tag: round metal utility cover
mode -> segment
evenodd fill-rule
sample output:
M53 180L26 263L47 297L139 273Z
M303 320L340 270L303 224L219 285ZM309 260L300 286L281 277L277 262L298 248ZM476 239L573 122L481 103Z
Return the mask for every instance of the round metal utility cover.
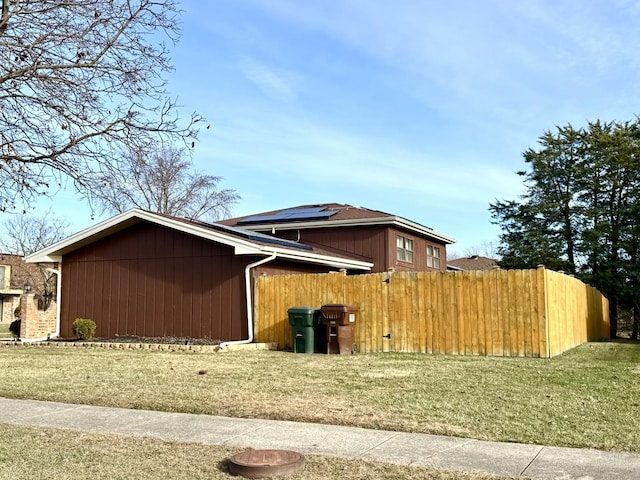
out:
M304 456L294 451L268 449L270 450L248 450L238 454L230 458L229 471L230 474L252 479L289 475L302 471L304 469L305 461Z

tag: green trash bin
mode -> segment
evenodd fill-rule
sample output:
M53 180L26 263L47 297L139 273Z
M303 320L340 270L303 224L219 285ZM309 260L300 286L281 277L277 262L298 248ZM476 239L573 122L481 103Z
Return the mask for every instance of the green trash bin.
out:
M315 330L314 319L317 318L317 310L309 307L293 307L288 310L288 316L292 331L292 340L294 353L314 353L315 349Z

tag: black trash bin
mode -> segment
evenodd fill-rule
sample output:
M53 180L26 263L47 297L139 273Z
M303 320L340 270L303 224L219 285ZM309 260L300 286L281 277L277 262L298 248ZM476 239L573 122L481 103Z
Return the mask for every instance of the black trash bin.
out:
M292 340L294 353L314 353L315 349L315 325L314 320L317 316L318 310L310 307L293 307L288 310L289 322L292 328Z
M359 308L342 304L328 304L322 306L320 310L322 319L322 322L325 326L326 343L327 347L326 353L333 354L349 355L353 353L355 349L354 336L354 326Z

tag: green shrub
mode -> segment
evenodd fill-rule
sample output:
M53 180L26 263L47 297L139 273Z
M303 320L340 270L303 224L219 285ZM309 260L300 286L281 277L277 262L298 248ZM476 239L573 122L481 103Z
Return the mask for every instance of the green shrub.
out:
M89 319L80 318L76 318L73 323L72 327L74 335L79 339L84 340L90 340L95 337L96 328L96 324L93 320Z
M15 338L20 337L21 324L21 320L15 320L9 324L9 330L14 336Z

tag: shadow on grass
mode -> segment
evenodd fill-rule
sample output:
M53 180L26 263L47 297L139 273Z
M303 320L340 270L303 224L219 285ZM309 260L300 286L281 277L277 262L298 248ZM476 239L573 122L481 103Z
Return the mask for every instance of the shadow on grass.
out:
M640 340L634 340L630 338L620 337L618 337L614 339L605 339L592 342L595 343L599 343L604 344L608 343L615 344L627 344L638 345L640 344Z
M216 466L217 466L218 470L219 470L223 473L229 474L229 469L230 461L229 459L225 459L223 460L218 462Z

